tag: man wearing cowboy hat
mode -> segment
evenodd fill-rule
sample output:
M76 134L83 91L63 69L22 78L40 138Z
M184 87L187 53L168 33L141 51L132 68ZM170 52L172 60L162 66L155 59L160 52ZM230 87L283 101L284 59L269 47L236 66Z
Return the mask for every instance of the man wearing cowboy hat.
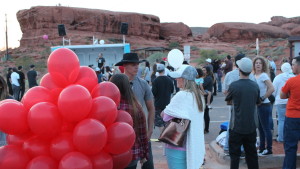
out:
M123 59L119 62L114 65L117 66L123 66L124 68L124 74L128 76L133 91L137 99L142 106L147 118L147 133L149 140L150 140L151 136L153 132L154 122L154 113L155 111L154 106L153 95L149 86L147 82L144 80L138 77L137 76L139 65L142 61L140 61L138 55L135 53L126 53L123 55ZM151 146L151 142L149 141L149 157L148 161L143 164L142 168L145 169L154 169L152 152Z

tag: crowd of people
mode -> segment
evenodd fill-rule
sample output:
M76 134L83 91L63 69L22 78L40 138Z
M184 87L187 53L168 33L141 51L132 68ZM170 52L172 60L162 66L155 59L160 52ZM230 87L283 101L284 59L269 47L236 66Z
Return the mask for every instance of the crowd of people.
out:
M258 56L252 59L243 54L239 54L233 58L229 55L223 60L213 60L209 58L205 60L206 64L196 68L190 65L186 61L176 70L162 60L157 60L151 67L149 62L145 60L140 60L136 53L125 53L121 61L115 64L115 70L106 65L102 52L97 59L97 66L95 70L99 83L103 81L109 81L115 84L120 90L121 98L119 109L127 111L132 117L134 130L137 136L132 151L132 160L127 169L135 169L140 161L143 169L153 169L154 167L151 144L150 140L154 127L158 127L162 131L168 121L174 118L187 119L191 121L183 147L177 147L169 144L165 145L165 155L170 169L198 169L204 164L205 148L204 135L209 133L210 116L209 115L214 97L220 92L225 93L225 100L229 106L229 122L224 149L224 153L229 155L231 159L231 169L239 168L239 160L244 151L248 168L254 169L258 168L258 156L272 155L272 142L274 126L272 117L273 105L275 106L278 117L278 132L277 141L283 143L286 155L283 168L296 168L296 156L300 125L300 108L297 103L300 99L300 89L297 85L300 71L300 56L293 58L292 65L287 62L281 65L281 72L276 76L277 70L276 65L271 56L264 57ZM1 100L12 98L21 101L25 91L25 76L22 70L22 65L17 68L9 68L6 81L0 76ZM29 88L37 86L37 73L33 64L27 74ZM256 138L259 132L259 148L256 147ZM5 133L0 133L0 141L4 141Z

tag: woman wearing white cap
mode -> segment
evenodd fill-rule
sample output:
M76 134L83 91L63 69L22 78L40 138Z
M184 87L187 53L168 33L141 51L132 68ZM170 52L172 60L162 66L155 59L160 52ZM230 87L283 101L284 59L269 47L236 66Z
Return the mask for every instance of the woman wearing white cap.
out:
M203 97L200 93L195 82L195 79L197 75L197 71L194 67L187 65L182 65L178 70L174 72L170 72L170 76L177 79L177 86L181 89L171 100L170 104L166 106L163 112L164 116L164 121L168 121L173 118L177 118L186 119L190 120L190 124L185 141L184 146L182 147L177 147L167 144L165 149L168 165L170 169L199 169L203 163L204 159L205 152L205 148L203 124L203 119L204 101Z
M274 105L276 106L276 110L278 114L278 134L277 141L279 142L283 142L284 140L283 133L285 117L286 107L288 99L281 99L280 97L280 93L281 89L285 84L288 79L295 76L292 72L292 69L290 64L288 63L284 63L283 65L282 63L281 70L284 73L282 73L278 75L274 78L273 85L275 90L273 93L273 94L275 97L275 101Z

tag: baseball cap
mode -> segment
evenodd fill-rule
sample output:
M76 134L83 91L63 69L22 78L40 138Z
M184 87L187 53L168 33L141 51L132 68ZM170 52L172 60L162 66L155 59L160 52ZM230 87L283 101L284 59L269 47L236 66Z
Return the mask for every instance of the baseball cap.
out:
M182 65L179 69L174 72L170 72L169 75L170 76L173 78L183 78L189 80L195 80L196 76L197 76L197 72L195 68L189 65Z
M165 70L165 66L162 64L157 64L157 72L163 72Z
M212 63L211 62L213 61L209 58L205 60L207 61L206 62Z
M241 59L236 62L240 70L246 73L251 73L252 71L252 66L253 68L252 61L252 60L246 57L245 57Z

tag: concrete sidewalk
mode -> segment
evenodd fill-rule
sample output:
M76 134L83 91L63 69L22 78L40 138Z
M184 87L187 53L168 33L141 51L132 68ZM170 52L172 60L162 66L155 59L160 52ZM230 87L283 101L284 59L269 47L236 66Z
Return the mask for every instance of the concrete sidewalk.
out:
M218 146L214 140L210 144L206 144L206 148L205 165L202 167L205 169L229 169L230 167L230 157L225 155L224 156L223 150L219 145ZM154 161L155 169L168 169L166 158L164 155L164 143L152 141L152 149ZM259 167L262 169L281 169L282 167L283 162L284 158L284 154L275 154L263 157L259 157ZM247 167L245 159L241 159L240 162L240 169L247 169ZM297 166L300 166L300 154L298 154L297 162Z

